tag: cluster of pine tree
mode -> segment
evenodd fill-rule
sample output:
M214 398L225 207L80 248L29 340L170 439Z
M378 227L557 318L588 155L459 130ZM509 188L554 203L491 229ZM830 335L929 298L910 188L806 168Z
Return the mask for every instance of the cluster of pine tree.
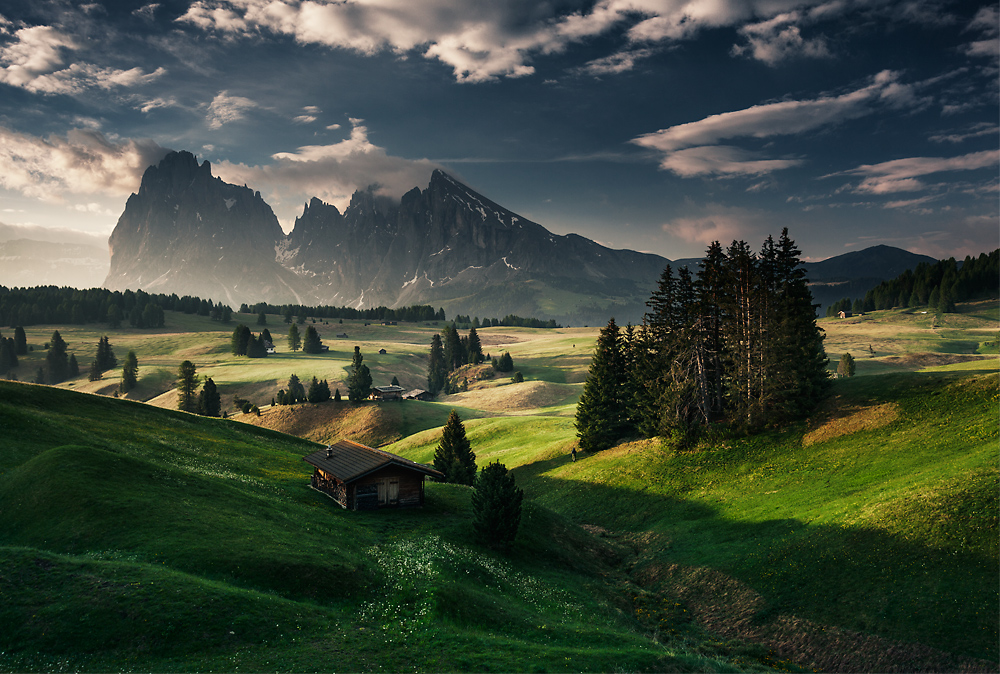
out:
M14 325L107 323L109 327L117 330L126 319L131 327L144 328L164 327L164 310L209 316L214 319L229 322L233 311L228 306L195 297L147 293L140 290L112 291L100 288L81 290L66 287L42 286L31 288L7 288L0 285L0 325Z
M347 383L349 400L355 403L360 402L366 399L370 396L373 382L369 368L363 362L363 358L359 346L355 346L352 361L352 370Z
M725 252L717 241L710 246L695 278L685 267L676 274L667 265L649 302L643 326L621 331L612 319L600 333L590 372L578 405L576 424L581 448L587 451L605 449L624 437L664 435L687 442L708 424L723 422L738 430L751 430L797 418L809 412L824 394L828 381L822 331L816 326L814 305L799 260L800 253L785 229L776 243L770 236L756 255L744 241L734 241Z
M269 330L265 328L258 336L255 336L246 325L240 324L235 328L231 338L231 351L233 355L240 356L246 356L250 358L263 358L267 356L267 345L273 346L273 341Z
M884 281L876 287L868 291L863 299L845 298L828 307L826 315L833 316L842 311L852 311L858 313L887 309L925 306L939 313L955 312L955 303L980 298L1000 296L1000 248L990 253L982 253L977 257L967 256L960 265L953 257L933 264L923 262L892 280Z
M328 383L325 379L321 380L314 376L311 381L307 390L296 374L291 374L286 389L279 390L276 399L276 405L290 405L303 402L317 403L326 401L332 398ZM339 401L339 391L336 399Z
M258 314L262 313L282 315L288 324L294 315L303 319L307 316L320 319L358 319L376 321L405 321L410 322L445 321L444 308L436 310L426 305L416 305L391 309L384 306L367 309L360 309L349 307L291 305L293 304L277 305L262 302L251 305L245 303L241 305L240 312Z
M191 361L185 360L179 366L178 375L175 386L178 392L178 409L205 416L219 417L221 413L221 396L212 378L205 378L201 391L197 390L201 379L197 374L196 367ZM135 356L130 352L129 356Z
M0 333L0 375L5 375L18 366L19 362L18 356L28 354L26 335L22 326L16 326L14 330L14 337L8 338L4 337Z
M94 361L92 363L89 375L89 381L97 381L103 379L103 372L117 367L117 361L107 336L102 336L99 340Z
M448 374L464 365L482 363L485 359L482 349L482 344L475 327L470 328L468 336L460 336L456 327L453 323L443 328L444 338L437 334L432 337L430 356L428 370L428 390L433 396L443 390L447 393L455 392L449 389Z

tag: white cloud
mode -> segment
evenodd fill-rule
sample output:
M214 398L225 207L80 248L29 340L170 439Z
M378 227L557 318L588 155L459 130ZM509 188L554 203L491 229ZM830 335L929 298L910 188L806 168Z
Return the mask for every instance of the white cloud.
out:
M316 121L317 117L313 115L301 115L294 117L292 121L299 124L308 124Z
M368 55L387 50L401 55L414 51L451 67L458 82L482 82L504 77L521 77L535 72L530 60L538 55L562 52L569 45L597 37L624 26L629 48L583 67L610 74L629 70L646 45L689 39L706 29L740 25L750 21L766 22L780 15L813 7L815 17L831 17L852 9L856 3L821 0L599 0L591 6L567 12L563 5L517 0L496 0L486 3L471 3L464 0L349 0L340 3L321 0L196 0L177 21L229 37L257 37L263 33L291 36L302 44L318 44ZM770 36L757 29L758 53L821 55L825 49L821 39L804 40L794 27L787 25Z
M797 158L769 159L733 146L719 143L723 140L741 138L763 139L778 136L799 134L870 114L879 101L896 105L904 98L896 88L896 73L884 71L874 77L868 86L836 96L826 96L810 100L788 100L754 106L746 109L709 116L701 120L678 125L637 137L630 142L662 154L660 167L686 177L701 175L756 175L799 165L803 161Z
M824 177L840 175L852 175L863 176L862 182L853 188L854 192L872 194L884 194L921 191L927 187L919 178L938 173L983 169L987 168L1000 169L1000 150L988 150L950 158L934 157L914 157L894 160L871 165L862 165L854 169Z
M981 33L981 39L973 41L965 46L964 50L969 56L978 57L986 57L994 59L1000 59L1000 8L994 5L981 8L968 25L966 31Z
M341 128L341 125L337 123L326 126L327 131L328 130L337 130Z
M946 142L953 143L960 143L971 138L986 136L996 136L1000 135L1000 126L987 122L983 122L974 125L962 131L938 134L929 137L929 141L940 143Z
M156 10L160 7L160 3L151 3L132 11L132 14L146 21L153 21Z
M703 214L676 218L662 225L663 231L690 243L698 243L706 246L714 241L720 241L724 247L734 240L756 240L775 223L773 214L714 203L709 203L702 208Z
M208 114L206 118L210 129L220 129L224 124L233 122L244 118L247 111L259 107L255 102L248 98L237 96L230 96L227 91L220 91L208 107Z
M252 185L272 198L286 204L297 203L295 199L306 199L316 196L341 208L346 207L354 191L377 185L378 193L398 198L415 186L424 187L428 182L432 171L440 166L428 160L412 160L391 156L382 148L371 143L367 136L367 129L359 119L351 119L353 127L350 137L334 144L298 147L294 152L274 153L272 165L250 166L225 162L214 163L213 168L218 175L228 182ZM282 209L276 200L275 211Z
M632 70L637 62L654 54L655 50L647 48L633 49L621 51L606 57L594 60L577 69L576 72L597 77L604 75L612 75Z
M108 90L119 87L131 87L151 82L166 73L166 69L158 68L153 73L147 73L138 67L125 70L86 63L73 63L65 67L66 60L65 53L77 50L80 46L72 37L50 26L32 26L17 30L14 34L15 41L0 48L0 81L33 92L47 94L75 94L94 88Z
M63 137L53 135L45 139L16 132L0 126L0 186L33 197L50 201L61 201L69 194L90 195L96 193L124 197L137 189L143 172L150 165L159 161L167 151L152 140L145 139L114 142L97 131L73 129Z
M795 25L804 19L799 12L783 13L768 20L742 26L738 32L748 41L746 45L734 45L731 52L735 55L746 55L772 66L786 59L798 56L821 58L831 56L824 36L808 39L802 38L800 26Z

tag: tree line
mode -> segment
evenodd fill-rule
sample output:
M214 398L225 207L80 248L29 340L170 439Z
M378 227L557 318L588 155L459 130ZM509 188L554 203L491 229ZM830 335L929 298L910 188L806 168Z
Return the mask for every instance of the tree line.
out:
M800 253L785 228L776 243L770 235L756 254L745 241L734 241L725 251L717 241L710 245L696 275L683 267L675 273L668 264L648 302L642 326L619 329L613 318L601 332L577 411L576 423L581 449L589 452L604 449L625 437L664 435L682 445L693 441L701 430L715 423L746 432L802 417L815 407L829 384L822 332L815 323L815 308L799 259Z
M240 312L257 314L264 313L284 316L286 322L291 322L291 317L301 317L303 322L306 317L329 319L355 319L377 321L401 321L412 322L445 321L444 308L435 311L430 305L415 305L393 309L383 306L366 309L359 309L351 307L336 307L328 305L312 306L293 304L276 305L263 302L251 304L241 304Z
M925 306L939 313L954 313L956 303L979 298L1000 296L1000 248L990 253L982 253L977 257L967 256L960 265L953 257L933 263L920 262L913 270L907 270L894 279L884 281L866 293L864 297L856 299L844 298L830 305L825 313L828 317L837 315L841 311L852 311L858 313L889 309Z
M44 324L69 324L106 323L115 330L125 323L137 328L156 328L164 326L164 310L207 316L225 322L231 321L232 311L230 307L197 297L147 293L141 290L113 291L101 288L82 290L67 287L45 286L30 288L8 288L0 285L0 325L25 326Z
M527 318L510 314L501 319L495 318L483 318L481 322L478 317L471 318L467 315L460 314L455 316L454 320L454 324L465 327L485 328L494 327L521 327L551 329L563 327L553 319L543 320L531 317Z

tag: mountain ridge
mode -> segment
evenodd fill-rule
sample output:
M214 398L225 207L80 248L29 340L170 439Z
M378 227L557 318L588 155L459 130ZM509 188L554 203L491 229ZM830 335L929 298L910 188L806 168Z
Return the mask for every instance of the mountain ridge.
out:
M481 195L441 170L434 171L426 188L414 187L398 200L377 194L373 188L356 191L344 211L313 196L286 236L259 191L227 183L212 175L210 163L184 151L171 153L145 171L138 192L130 196L110 238L111 264L104 286L113 290L136 289L194 295L229 302L371 307L431 304L450 313L485 316L526 315L576 324L605 322L612 315L622 322L641 322L646 302L666 264L693 264L695 259L675 261L650 253L608 248L576 234L559 235ZM853 279L842 275L888 267L869 258L932 259L883 246L871 254L860 251L804 266L818 277L817 291L824 295L848 289L862 293L886 277L866 276L857 290ZM818 298L825 305L839 296Z

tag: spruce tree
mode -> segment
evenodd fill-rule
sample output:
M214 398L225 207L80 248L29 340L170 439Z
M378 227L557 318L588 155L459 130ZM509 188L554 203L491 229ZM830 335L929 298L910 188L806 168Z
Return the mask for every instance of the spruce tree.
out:
M206 378L198 399L198 413L205 416L218 417L221 413L221 397L212 378Z
M26 355L28 351L25 332L23 326L16 326L14 336L15 353L18 355Z
M102 372L117 367L117 361L107 336L102 336L99 340L97 348L96 359L97 364Z
M96 358L93 362L89 372L88 379L90 382L97 381L103 379L103 374L97 359Z
M306 401L306 393L303 385L295 373L289 376L287 388L286 397L286 404L293 404Z
M290 326L288 334L288 347L294 354L301 346L301 340L298 328L296 324L292 323Z
M393 386L400 386L397 376L393 376L393 377L390 383Z
M480 541L493 548L505 548L511 545L516 537L521 517L523 497L523 490L517 487L513 475L509 473L504 465L496 461L486 466L476 478L471 499L474 529Z
M335 402L341 402L342 398L338 387L335 391L333 398Z
M363 364L363 358L360 352L360 347L355 345L354 355L352 361L352 372L348 379L348 397L351 402L360 402L368 398L371 394L372 382L372 378L368 367Z
M452 410L443 431L442 437L434 456L434 468L445 474L445 482L468 485L473 484L477 469L475 461L476 457L467 436L461 419L456 411Z
M626 427L626 412L623 397L625 389L625 377L618 326L612 317L606 327L601 330L586 382L578 404L575 422L581 449L585 451L597 451L609 448L621 437Z
M441 338L439 334L435 334L432 338L428 369L427 383L429 392L433 395L437 395L445 386L448 369L446 364L444 351Z
M71 354L69 357L68 368L68 372L69 378L74 378L80 375L80 368L77 360L75 354Z
M195 365L190 360L185 360L180 364L176 386L178 393L178 409L184 411L193 412L197 412L197 397L195 393L198 386L198 378Z
M233 355L240 356L246 356L248 352L249 343L252 337L250 329L245 324L238 324L234 329L231 339L231 350Z
M303 342L302 349L304 353L315 354L321 353L322 349L322 343L319 335L315 328L310 324L306 329Z
M66 350L67 346L57 329L53 334L50 343L49 350L46 357L48 369L48 375L50 383L56 384L65 380L69 375L69 362Z
M467 363L475 365L484 361L484 355L482 349L482 344L475 327L472 327L469 332L468 338L467 359Z
M134 351L129 351L127 355L123 366L121 382L119 388L121 393L127 393L137 386L138 372L138 362Z
M853 357L850 353L844 353L841 357L838 367L838 376L843 377L853 377L855 373L855 361Z
M16 367L18 362L14 343L14 339L0 338L0 374L5 374L15 367Z

